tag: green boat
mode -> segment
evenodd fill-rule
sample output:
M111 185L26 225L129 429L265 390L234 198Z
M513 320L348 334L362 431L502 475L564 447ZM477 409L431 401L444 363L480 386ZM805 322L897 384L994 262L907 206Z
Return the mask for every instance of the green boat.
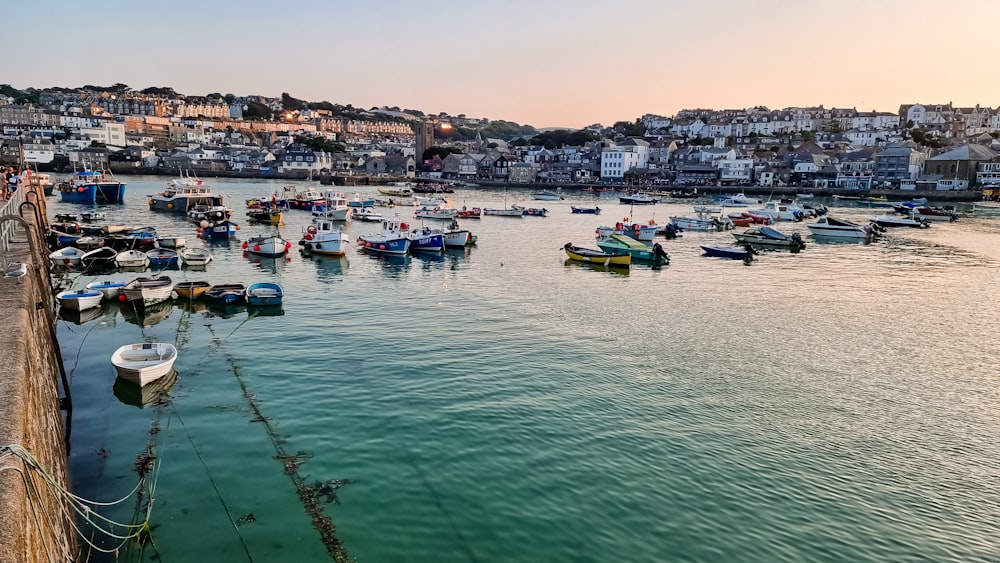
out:
M626 251L630 253L634 262L636 261L656 265L669 265L670 258L659 243L656 243L651 246L628 236L619 234L612 234L597 241L597 245L604 251L610 253L621 253Z

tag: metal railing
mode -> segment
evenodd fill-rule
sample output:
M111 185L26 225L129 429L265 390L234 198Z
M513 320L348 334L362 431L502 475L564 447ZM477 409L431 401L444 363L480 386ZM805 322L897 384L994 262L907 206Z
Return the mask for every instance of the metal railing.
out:
M12 193L9 199L5 201L0 209L0 216L7 215L14 215L18 214L21 204L24 200L24 195L26 192L26 187L19 189ZM14 232L18 225L12 221L8 221L0 224L0 250L6 253L9 249L9 245L13 237Z

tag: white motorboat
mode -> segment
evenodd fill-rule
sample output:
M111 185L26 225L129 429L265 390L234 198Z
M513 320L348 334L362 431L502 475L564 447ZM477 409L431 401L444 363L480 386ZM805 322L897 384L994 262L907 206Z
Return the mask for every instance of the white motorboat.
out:
M87 284L86 289L91 290L102 292L103 299L113 300L118 298L122 293L125 283L120 281L104 280L106 281L97 281Z
M457 209L438 206L422 206L414 212L414 217L421 219L432 219L451 220L457 217Z
M926 228L930 227L930 223L925 219L916 219L912 217L908 218L893 216L882 215L877 217L871 217L869 221L881 227L886 228L906 227L915 228Z
M911 211L913 219L921 219L931 221L956 221L958 218L957 214L952 211L944 209L927 207L925 206L918 206Z
M212 255L207 249L199 248L182 248L178 253L185 266L206 266L212 259Z
M85 252L84 250L74 247L65 247L50 253L49 258L53 266L60 267L74 267L81 265L81 259Z
M133 249L121 251L114 260L119 268L144 268L148 267L150 263L150 259L144 252Z
M875 231L871 225L861 225L848 220L838 219L827 216L823 216L818 219L816 223L808 224L807 226L813 235L819 237L851 239L869 239L874 235Z
M77 311L80 311L100 306L103 295L99 290L72 290L60 292L56 296L61 308Z
M781 220L788 221L801 221L807 214L803 208L795 205L772 200L764 203L763 207L755 209L749 210L750 214L767 216L773 221Z
M123 289L123 292L129 302L138 302L144 305L150 305L162 302L168 300L172 297L173 289L173 283L171 278L164 276L151 278L145 277L140 277L126 284Z
M384 217L380 214L370 207L363 207L361 208L353 207L352 219L354 220L366 222L378 222L383 221Z
M345 221L349 219L351 207L348 204L348 200L346 194L340 191L332 190L328 190L324 193L326 200L326 205L323 212L313 212L314 220L318 217L329 220L336 221Z
M716 217L709 214L702 213L695 216L673 216L670 218L673 224L682 230L697 231L719 231L728 230L733 228L732 220L728 217Z
M444 243L445 248L463 248L467 246L476 245L477 237L469 231L465 229L461 229L457 221L453 220L448 229L443 231Z
M303 238L299 241L299 245L303 247L303 251L320 255L341 256L345 254L348 241L341 229L333 220L314 221L314 224L306 228Z
M532 193L532 199L538 200L549 201L554 201L563 200L564 198L558 193L546 190L536 192Z
M212 193L211 189L199 179L193 178L182 178L169 181L165 190L149 197L148 203L150 210L186 213L197 205L203 205L211 207L223 206L223 196Z
M139 343L122 346L112 354L111 361L117 371L119 377L142 386L161 378L171 372L178 353L174 345L167 343Z
M266 236L252 237L243 243L242 246L248 253L261 256L281 256L286 253L291 244L280 237L275 235Z

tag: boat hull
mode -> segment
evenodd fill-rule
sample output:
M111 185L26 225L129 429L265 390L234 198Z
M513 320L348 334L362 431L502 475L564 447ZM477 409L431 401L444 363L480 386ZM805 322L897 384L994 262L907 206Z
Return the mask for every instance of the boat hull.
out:
M566 254L571 260L608 266L619 266L626 267L630 265L633 257L627 252L619 254L612 254L601 251L576 247L568 244L563 247Z
M69 310L81 311L100 306L103 296L102 292L95 290L86 290L84 291L66 291L58 293L56 297L60 304L60 308L65 308Z
M103 299L112 300L116 299L120 296L125 285L125 282L107 281L102 282L93 282L87 285L87 289L101 292Z
M171 279L166 277L159 278L138 278L129 283L123 288L123 292L129 302L140 303L145 306L152 305L171 299L173 291L173 284Z
M112 357L112 363L116 369L118 376L126 380L142 386L157 380L171 372L178 353L174 346L166 343L141 343L123 346L116 350Z
M246 290L246 300L249 305L260 306L278 305L282 303L283 297L283 288L278 284L270 282L257 282L249 285Z

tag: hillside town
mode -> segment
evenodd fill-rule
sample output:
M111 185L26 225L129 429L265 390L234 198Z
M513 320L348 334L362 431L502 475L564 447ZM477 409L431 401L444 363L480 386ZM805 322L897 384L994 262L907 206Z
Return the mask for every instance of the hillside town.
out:
M364 110L346 106L315 107L286 97L215 95L193 99L172 92L61 88L34 92L32 99L0 94L0 164L60 172L87 169L126 173L191 174L217 176L319 178L323 176L426 177L468 182L496 181L520 184L547 183L695 186L801 186L869 189L967 190L1000 184L1000 109L934 104L902 104L896 113L819 107L723 109L685 109L669 117L647 114L631 122L587 126L571 137L543 130L502 139L484 135L490 120L381 107ZM456 130L476 131L473 138L458 137Z

